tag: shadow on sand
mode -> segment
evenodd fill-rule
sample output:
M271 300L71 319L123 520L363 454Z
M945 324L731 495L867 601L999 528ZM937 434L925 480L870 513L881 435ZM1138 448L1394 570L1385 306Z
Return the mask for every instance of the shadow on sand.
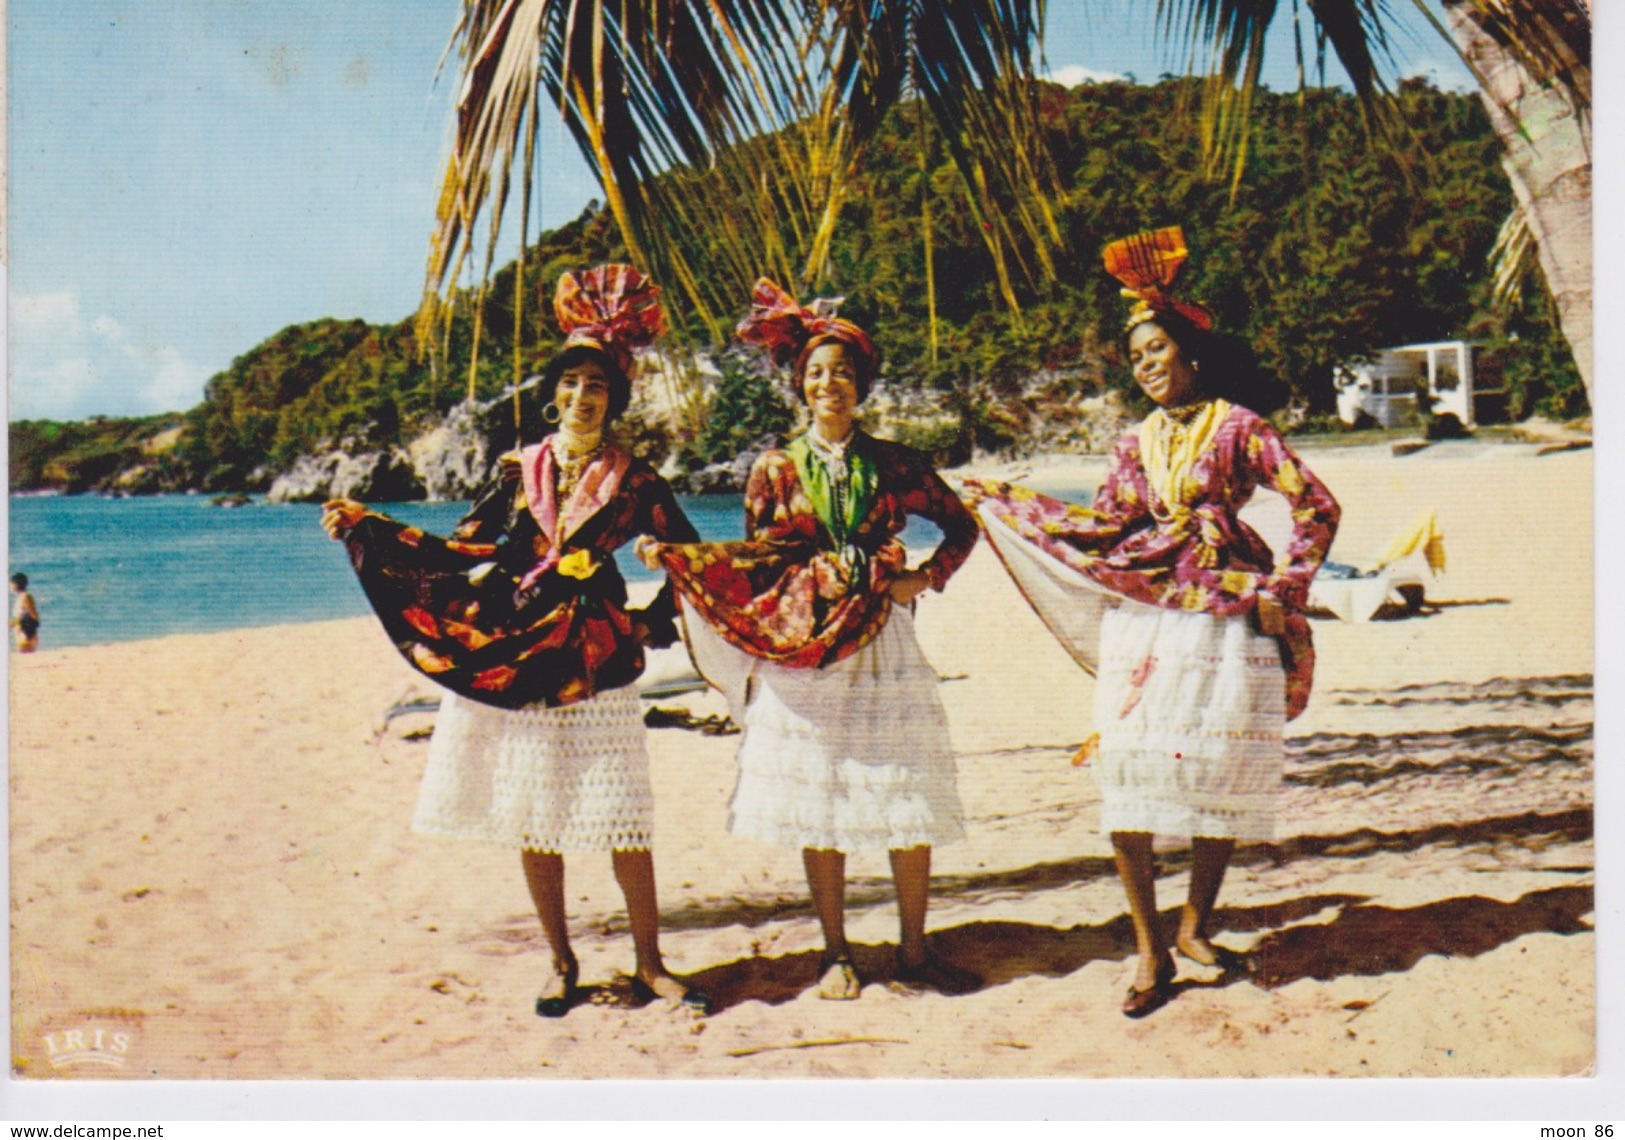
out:
M1246 980L1271 989L1308 977L1325 981L1347 976L1370 976L1406 971L1427 955L1472 959L1530 933L1575 934L1593 929L1583 918L1595 906L1591 886L1563 886L1532 892L1510 903L1478 896L1455 897L1406 909L1372 905L1359 895L1312 895L1259 907L1221 908L1214 917L1220 931L1268 931L1249 956L1251 972L1205 981L1182 981L1175 991L1219 987ZM1015 921L973 922L938 930L930 937L935 953L982 976L984 989L1034 976L1064 977L1095 961L1125 961L1133 952L1133 934L1126 914L1102 924L1064 929ZM716 1012L751 1001L782 1005L816 986L820 954L809 951L776 957L755 956L710 967L690 977L714 998ZM853 944L854 963L867 986L891 983L895 946ZM1307 923L1302 920L1335 908L1339 913L1332 921ZM1178 917L1171 909L1161 916L1170 929Z

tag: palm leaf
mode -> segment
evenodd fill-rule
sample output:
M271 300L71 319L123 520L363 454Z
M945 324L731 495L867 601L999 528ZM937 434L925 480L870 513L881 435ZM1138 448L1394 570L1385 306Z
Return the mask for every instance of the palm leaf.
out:
M1447 0L1451 8L1463 8L1480 29L1505 49L1536 82L1557 89L1578 115L1589 116L1592 102L1591 57L1591 18L1588 0ZM1429 19L1446 37L1450 33L1428 12ZM1472 69L1472 60L1464 58L1464 62Z
M1042 27L1044 0L465 0L453 39L463 61L455 141L444 172L419 327L426 336L442 325L442 297L474 261L487 280L516 171L527 202L535 162L516 160L540 127L545 96L593 168L631 256L673 289L712 336L763 272L810 287L822 280L848 181L890 110L907 99L920 99L944 139L1012 306L1017 277L1051 274L1059 232L1049 207L1056 186L1038 130L1031 54Z
M1237 180L1245 163L1250 111L1264 63L1267 31L1279 12L1277 0L1157 0L1158 20L1164 32L1188 47L1187 68L1207 74L1200 111L1205 149L1212 170L1231 162ZM1388 0L1293 0L1291 8L1300 87L1306 83L1304 23L1312 33L1316 78L1324 84L1329 48L1346 74L1374 134L1396 140L1407 133L1390 100L1394 61L1388 34L1394 19ZM1445 0L1447 5L1468 7L1475 22L1509 51L1537 82L1557 87L1578 113L1589 114L1591 99L1591 20L1587 0ZM1454 51L1455 41L1424 0L1413 0L1416 9Z

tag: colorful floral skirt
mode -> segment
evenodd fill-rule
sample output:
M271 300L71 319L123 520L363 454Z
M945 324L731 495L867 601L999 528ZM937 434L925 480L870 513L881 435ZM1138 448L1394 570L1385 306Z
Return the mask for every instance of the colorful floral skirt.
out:
M1092 767L1102 795L1102 829L1178 836L1247 839L1271 839L1281 790L1285 691L1277 640L1255 632L1248 618L1189 613L1126 602L1103 615L1095 703L1099 748Z
M412 826L421 833L551 852L649 849L653 826L653 808L642 710L634 687L620 687L563 707L529 706L515 710L499 709L447 692L436 723Z
M730 829L733 834L781 846L836 850L897 849L955 841L964 835L957 777L936 673L919 649L909 611L895 606L883 630L853 655L821 669L794 668L761 661L743 653L685 610L685 628L699 671L726 694L744 731L738 754L739 773L731 804Z

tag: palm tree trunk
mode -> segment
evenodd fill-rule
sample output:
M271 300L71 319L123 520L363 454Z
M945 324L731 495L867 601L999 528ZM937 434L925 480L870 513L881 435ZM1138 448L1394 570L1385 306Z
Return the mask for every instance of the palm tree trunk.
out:
M1475 18L1473 5L1465 0L1445 0L1445 10L1453 38L1479 81L1481 97L1494 128L1506 151L1505 165L1512 187L1535 239L1539 261L1589 399L1592 389L1592 290L1593 286L1591 125L1589 108L1578 112L1555 86L1539 84Z

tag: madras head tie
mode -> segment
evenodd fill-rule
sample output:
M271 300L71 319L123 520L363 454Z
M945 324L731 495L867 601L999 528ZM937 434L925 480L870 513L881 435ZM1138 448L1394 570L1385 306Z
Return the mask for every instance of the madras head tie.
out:
M1102 250L1102 258L1106 271L1123 284L1122 295L1135 301L1126 324L1130 329L1162 312L1175 311L1203 331L1210 330L1213 324L1213 314L1200 304L1180 300L1172 294L1171 288L1190 253L1181 227L1177 225L1143 232L1113 241Z
M660 302L660 288L633 266L610 262L581 273L565 272L558 280L553 304L560 329L566 334L565 348L579 345L596 348L608 354L623 373L630 374L634 351L646 347L666 331L666 316Z
M834 336L849 344L864 360L865 370L872 374L878 354L872 339L860 326L837 315L838 307L846 298L817 298L804 307L772 280L764 277L758 280L753 290L751 311L738 323L734 334L741 342L762 346L780 367L791 363L810 340L820 336Z

